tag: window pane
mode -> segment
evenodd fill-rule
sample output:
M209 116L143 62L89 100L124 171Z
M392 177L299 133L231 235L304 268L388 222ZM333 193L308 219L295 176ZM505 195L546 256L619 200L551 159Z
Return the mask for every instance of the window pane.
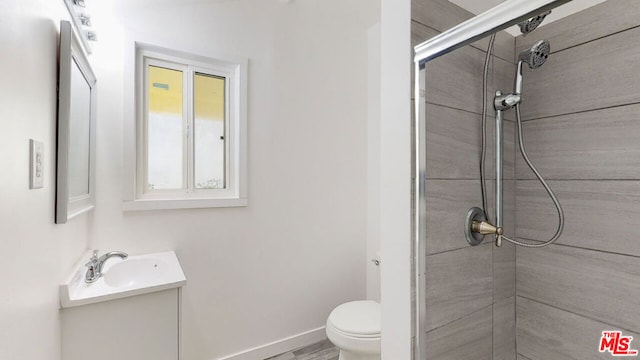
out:
M179 189L184 188L183 179L183 143L184 139L183 118L183 84L182 71L174 70L153 66L148 66L148 117L147 130L148 142L147 146L148 180L147 188L150 190L155 189Z
M196 189L222 189L226 188L225 179L225 78L200 73L196 73L194 77L194 108L195 126L194 141L195 185Z

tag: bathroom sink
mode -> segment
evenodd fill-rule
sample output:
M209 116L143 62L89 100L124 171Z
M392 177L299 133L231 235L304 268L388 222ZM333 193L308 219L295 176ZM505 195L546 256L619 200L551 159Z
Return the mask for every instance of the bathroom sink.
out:
M160 259L151 257L144 257L142 258L133 258L122 261L114 262L103 271L103 278L106 284L113 287L127 288L139 286L145 284L156 283L161 281L163 277L167 277L169 265Z
M85 264L89 256L83 256L81 260L76 266L74 271L67 281L60 286L61 307L72 307L117 299L180 287L186 284L186 279L174 251L149 254L130 256L126 259L114 258L107 260L102 271L102 276L92 283L85 283L84 278L86 270Z

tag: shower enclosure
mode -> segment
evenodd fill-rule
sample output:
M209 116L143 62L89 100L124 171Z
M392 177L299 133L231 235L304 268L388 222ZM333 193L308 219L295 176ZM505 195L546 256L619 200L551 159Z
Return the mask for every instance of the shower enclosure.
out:
M640 250L634 218L640 215L640 128L640 74L632 65L640 63L640 3L636 0L609 0L537 29L549 11L570 1L509 0L475 17L446 0L413 0L412 35L415 47L414 229L415 331L415 359L522 359L526 360L573 359L608 359L618 350L607 337L616 334L633 337L629 350L640 349L640 315L636 310L640 291L625 284L640 282ZM482 142L483 107L487 107L488 140ZM514 36L499 31L517 24L524 35ZM487 164L479 165L483 146L487 147ZM487 166L487 189L478 168ZM500 245L504 233L510 238ZM525 245L516 249L511 241Z

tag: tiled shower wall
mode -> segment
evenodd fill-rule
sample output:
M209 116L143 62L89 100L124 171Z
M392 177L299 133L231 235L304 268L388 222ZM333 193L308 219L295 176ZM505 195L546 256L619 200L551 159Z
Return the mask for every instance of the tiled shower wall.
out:
M470 248L465 239L463 226L466 213L472 206L481 206L479 179L479 169L482 99L482 78L485 53L488 43L486 39L427 63L427 87L426 91L427 133L427 252L426 287L427 353L428 359L447 360L474 359L478 360L515 359L515 248L508 244L496 249L488 236L483 244ZM412 41L415 45L471 17L470 13L445 0L413 0L412 5ZM512 88L514 72L514 37L501 32L497 38L489 76L488 99L492 99L495 89L507 90ZM505 227L508 233L513 233L515 222L514 122L509 118L504 124L505 132ZM489 116L487 164L489 179L494 179L493 152L493 109L490 107ZM491 200L493 191L493 180L488 184Z
M531 158L556 192L566 214L565 232L555 245L542 249L517 249L517 341L518 359L543 360L580 359L612 359L611 355L597 352L602 330L617 330L634 337L632 348L640 348L640 209L640 16L640 2L636 0L611 0L540 28L528 36L516 38L516 50L522 50L543 37L551 42L552 55L539 70L525 71L522 109L526 147ZM556 229L557 217L552 203L522 161L518 161L516 167L517 188L516 227L518 237L525 239L548 239Z

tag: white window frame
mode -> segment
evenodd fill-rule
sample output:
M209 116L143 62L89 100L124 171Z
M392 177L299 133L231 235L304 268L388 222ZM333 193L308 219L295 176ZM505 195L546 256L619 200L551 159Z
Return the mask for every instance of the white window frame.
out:
M247 193L247 78L246 74L247 60L222 60L218 57L202 56L141 43L133 42L128 55L130 63L126 75L129 80L125 94L125 125L124 129L125 149L124 154L125 178L123 210L147 210L201 208L246 206L248 202ZM146 82L147 77L146 73L149 65L169 68L183 71L183 106L184 122L192 124L187 130L190 134L184 141L184 152L183 171L185 189L148 191L147 186L146 142L148 138L146 134L148 90ZM194 120L191 113L193 106L193 75L197 73L209 74L225 78L225 185L225 189L196 189L194 178L193 149Z

